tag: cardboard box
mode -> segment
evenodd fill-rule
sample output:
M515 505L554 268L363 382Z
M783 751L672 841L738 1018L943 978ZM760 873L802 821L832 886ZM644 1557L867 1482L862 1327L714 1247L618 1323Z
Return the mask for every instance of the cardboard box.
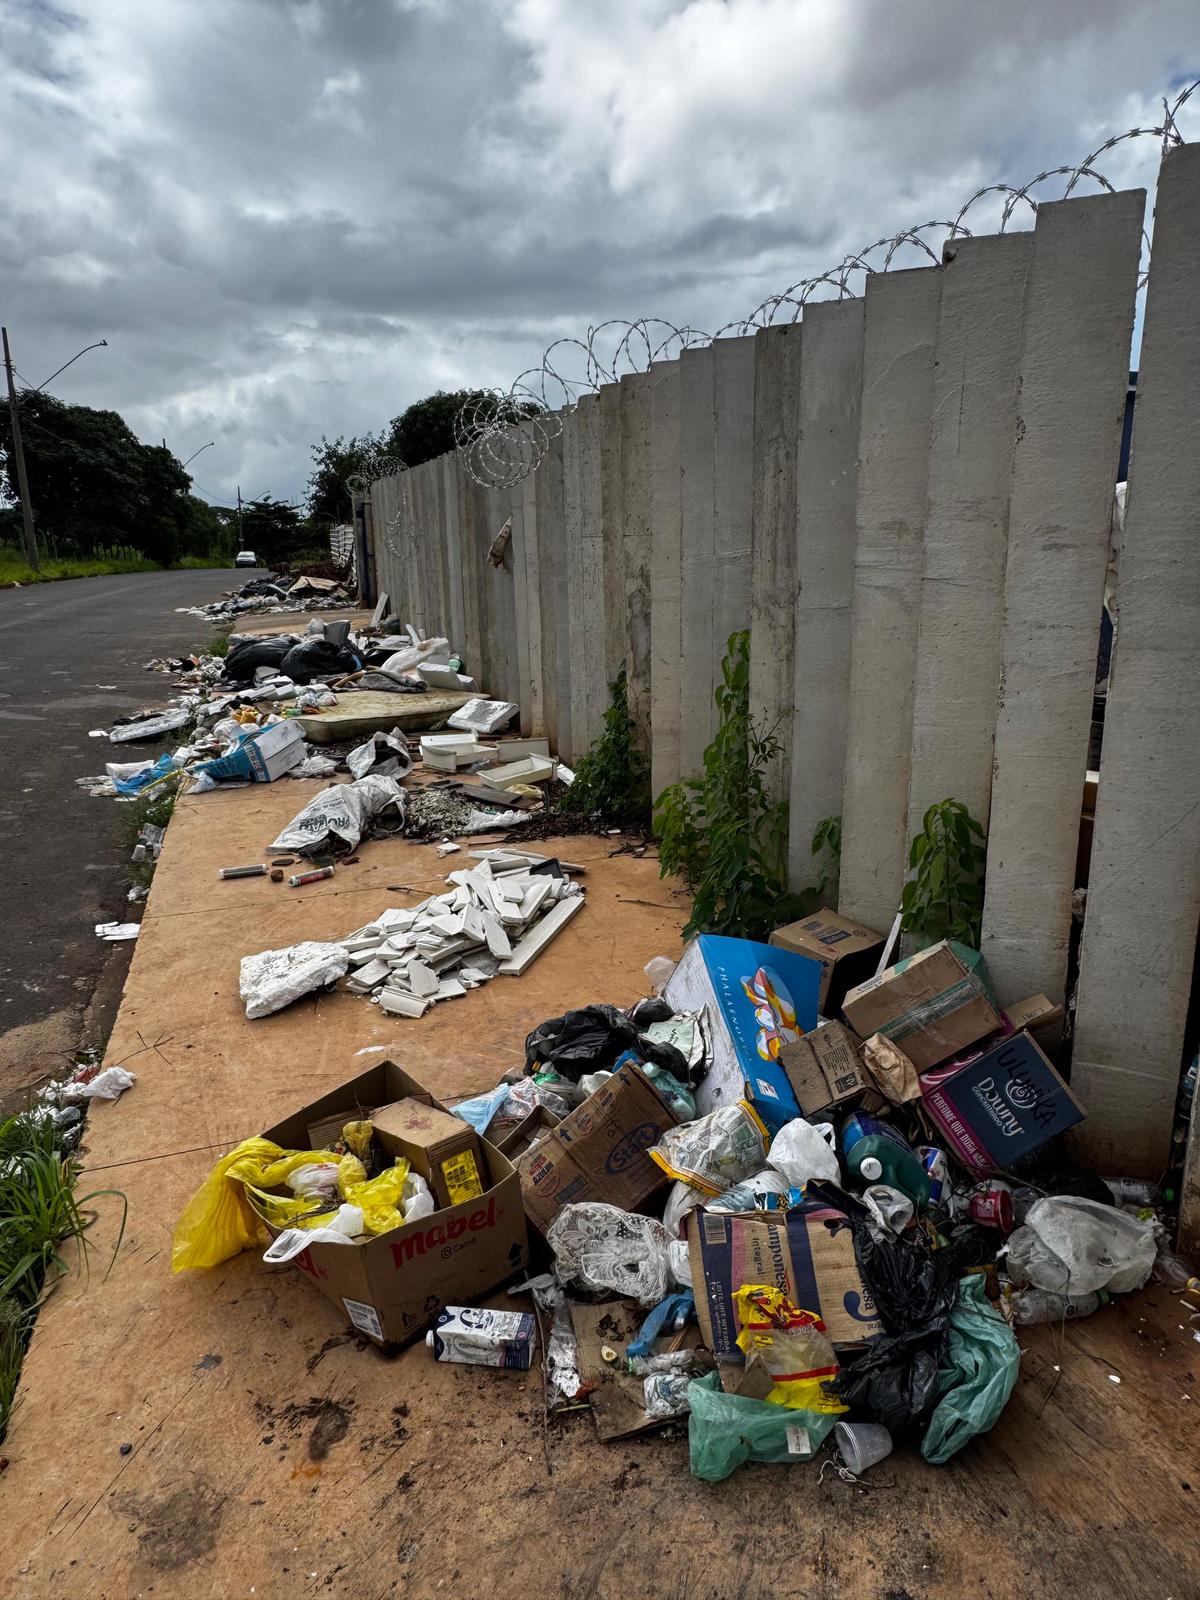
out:
M799 1106L779 1057L782 1046L815 1029L818 1016L818 995L823 969L818 960L757 942L704 934L688 944L663 993L676 1012L702 1012L713 1064L695 1096L699 1116L743 1098L751 1102L771 1133L799 1115Z
M485 1141L480 1141L485 1193L417 1222L352 1244L313 1244L292 1261L358 1329L379 1344L400 1343L424 1329L445 1304L470 1304L528 1265L527 1233L519 1179L511 1162ZM310 1147L308 1127L341 1123L362 1116L364 1109L412 1096L436 1104L426 1090L394 1063L382 1062L265 1131L264 1137L290 1150Z
M874 1087L860 1057L861 1041L853 1031L841 1023L829 1022L801 1038L782 1045L780 1059L801 1111L807 1117L845 1101L856 1098L864 1091Z
M948 1151L967 1166L980 1171L1003 1170L1084 1118L1086 1114L1030 1034L1022 1031L997 1043L966 1065L952 1071L927 1074L921 1080L923 1102L946 1140Z
M645 1152L677 1121L674 1113L639 1067L630 1064L622 1067L516 1162L528 1218L544 1233L561 1205L585 1201L600 1201L634 1211L670 1181Z
M380 1108L372 1115L377 1141L393 1155L406 1156L429 1185L438 1208L455 1205L483 1194L479 1137L473 1128L461 1119L419 1097L408 1097Z
M876 1309L860 1277L850 1227L830 1228L843 1214L813 1201L801 1207L773 1216L761 1213L722 1214L696 1209L688 1214L687 1233L690 1264L699 1320L705 1343L719 1362L743 1362L735 1340L740 1329L732 1295L746 1283L779 1286L800 1309L819 1312L834 1343L859 1343L883 1331Z
M878 1031L899 1045L920 1073L1000 1028L1003 1022L991 998L982 955L957 942L945 941L904 960L847 993L842 1006L848 1021L863 1039Z
M514 1163L548 1132L558 1126L562 1119L542 1105L538 1105L497 1140L497 1148Z
M812 916L776 929L769 936L769 944L821 961L823 969L818 1001L821 1014L831 1016L837 1013L847 992L874 975L886 936L840 915L829 908L823 908Z
M253 729L241 738L235 748L224 756L201 763L199 769L219 780L250 780L256 782L271 782L304 760L304 738L302 730L293 718L258 729Z

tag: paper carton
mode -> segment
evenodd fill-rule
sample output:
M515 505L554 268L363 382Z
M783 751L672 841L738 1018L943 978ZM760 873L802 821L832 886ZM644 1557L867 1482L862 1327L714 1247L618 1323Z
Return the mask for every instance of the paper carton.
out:
M757 942L703 934L687 946L663 993L676 1012L702 1012L712 1064L695 1097L700 1116L743 1098L749 1101L772 1133L800 1113L796 1098L780 1059L782 1046L815 1029L818 1013L817 1000L823 968L818 960Z
M844 1101L854 1099L873 1086L860 1058L861 1042L857 1035L843 1024L830 1022L799 1039L783 1044L780 1059L801 1111L806 1116L812 1116Z
M304 734L295 720L285 720L243 735L236 746L225 755L202 763L198 768L218 780L250 780L256 782L271 782L304 760Z
M1080 1122L1086 1114L1030 1034L1023 1031L1000 1041L967 1064L948 1072L943 1069L922 1076L921 1085L924 1104L945 1138L949 1149L963 1164L980 1171L1004 1170L1060 1133Z
M562 1119L542 1105L537 1105L526 1116L510 1126L496 1141L497 1147L514 1163L537 1142L541 1141L549 1131L558 1126Z
M426 1327L445 1304L470 1304L528 1265L528 1246L520 1183L512 1163L486 1141L480 1141L484 1193L390 1232L350 1244L313 1244L292 1261L355 1327L379 1344L400 1343ZM287 1149L316 1148L308 1134L309 1127L333 1127L368 1114L372 1108L411 1096L438 1105L423 1087L392 1062L382 1062L265 1131L264 1137Z
M821 961L823 971L818 999L821 1014L835 1016L847 992L874 974L886 936L846 918L828 908L824 908L811 916L776 929L769 936L769 944Z
M634 1211L669 1181L645 1152L677 1121L670 1107L639 1068L630 1064L620 1069L516 1161L528 1218L544 1233L560 1206L583 1201L601 1201Z
M991 999L981 955L956 942L944 941L899 963L847 993L842 1008L848 1021L862 1038L878 1032L898 1044L920 1073L1003 1026L999 1014Z
M439 1207L451 1206L480 1195L483 1191L479 1137L471 1126L452 1114L415 1097L409 1097L377 1110L372 1117L376 1138L390 1154L408 1157L415 1171L425 1178Z
M687 1220L688 1251L699 1321L706 1344L720 1363L743 1361L736 1343L739 1326L732 1295L744 1284L766 1284L781 1288L798 1308L819 1312L834 1343L859 1343L884 1330L859 1273L850 1227L833 1228L843 1214L816 1202L779 1214L722 1214L693 1209Z

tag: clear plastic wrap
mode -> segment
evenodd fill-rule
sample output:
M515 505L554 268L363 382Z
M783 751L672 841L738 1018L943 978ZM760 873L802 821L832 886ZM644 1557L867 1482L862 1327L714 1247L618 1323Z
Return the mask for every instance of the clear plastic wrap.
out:
M720 1107L695 1121L669 1128L647 1152L659 1167L671 1177L691 1184L702 1192L715 1196L761 1169L766 1155L766 1131L758 1115L748 1103L740 1101L731 1105Z
M1101 1289L1122 1293L1139 1288L1148 1280L1154 1264L1157 1246L1154 1225L1120 1209L1078 1196L1061 1195L1042 1198L1030 1207L1024 1224L1009 1237L1006 1269L1012 1282L1071 1296L1085 1295Z

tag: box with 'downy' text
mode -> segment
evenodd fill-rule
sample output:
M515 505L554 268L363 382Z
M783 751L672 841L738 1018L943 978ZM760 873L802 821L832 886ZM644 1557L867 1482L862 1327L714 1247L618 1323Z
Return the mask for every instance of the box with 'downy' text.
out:
M527 1233L520 1183L514 1165L487 1141L481 1139L483 1193L387 1232L347 1244L313 1243L292 1260L361 1332L380 1344L400 1343L419 1333L446 1304L470 1304L528 1265ZM286 1149L314 1148L311 1127L336 1128L336 1121L369 1118L374 1108L413 1097L442 1110L427 1090L394 1063L383 1062L265 1131L263 1136Z

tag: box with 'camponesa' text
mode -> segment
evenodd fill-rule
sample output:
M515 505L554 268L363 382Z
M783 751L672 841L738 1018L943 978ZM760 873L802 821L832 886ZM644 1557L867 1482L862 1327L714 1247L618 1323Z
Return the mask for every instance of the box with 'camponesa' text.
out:
M470 1304L528 1264L527 1232L520 1182L512 1163L484 1139L479 1142L484 1192L391 1231L347 1244L313 1243L292 1261L358 1330L380 1344L402 1343L423 1329L446 1304ZM384 1061L264 1132L264 1137L286 1149L313 1148L309 1130L343 1114L346 1121L369 1118L373 1110L413 1096L442 1111L429 1092L394 1063Z

